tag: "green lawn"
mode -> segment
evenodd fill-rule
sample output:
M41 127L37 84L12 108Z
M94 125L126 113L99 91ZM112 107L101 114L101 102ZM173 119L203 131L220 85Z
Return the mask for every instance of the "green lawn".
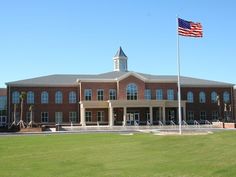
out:
M236 172L236 131L226 131L228 132L215 133L210 135L194 136L160 136L149 134L136 134L132 136L124 136L117 134L74 134L52 135L18 136L20 137L0 137L0 176L5 177L11 176L32 177L36 176L45 177L50 176L61 177L59 176L78 177L89 176L94 177L98 176L105 177L113 177L117 176L128 177L142 177L179 176L183 177L216 176L223 177L230 176L235 176Z

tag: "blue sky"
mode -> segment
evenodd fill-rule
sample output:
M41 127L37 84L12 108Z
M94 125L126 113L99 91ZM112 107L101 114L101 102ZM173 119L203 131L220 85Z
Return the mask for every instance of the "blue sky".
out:
M202 23L204 32L204 38L192 38L180 37L181 75L205 79L221 81L236 84L236 35L235 31L236 27L236 1L224 0L200 0L196 1L170 0L111 0L42 0L14 1L11 0L7 1L0 1L0 20L1 24L0 33L0 59L1 63L0 82L0 87L5 87L6 82L53 74L94 74L113 71L113 62L112 58L115 54L120 45L128 57L128 70L158 75L177 75L176 58L176 17L177 13L183 19Z

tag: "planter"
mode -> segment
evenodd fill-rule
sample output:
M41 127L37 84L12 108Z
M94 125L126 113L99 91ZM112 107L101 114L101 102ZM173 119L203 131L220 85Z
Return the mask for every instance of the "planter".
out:
M224 123L224 128L235 128L235 123Z
M224 128L224 124L225 123L221 122L217 121L219 122L212 122L212 127L215 128Z

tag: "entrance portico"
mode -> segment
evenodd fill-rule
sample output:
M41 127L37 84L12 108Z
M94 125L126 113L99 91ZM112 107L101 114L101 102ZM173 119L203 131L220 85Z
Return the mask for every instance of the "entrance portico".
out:
M80 123L82 126L86 126L85 113L87 109L91 109L90 110L94 108L99 109L99 108L104 109L104 108L108 110L108 118L106 119L109 126L120 125L126 126L129 125L145 125L149 124L151 125L156 124L160 121L165 124L167 120L168 121L173 119L178 120L178 100L171 101L167 100L160 100L162 101L156 100L110 100L106 101L80 101ZM183 112L183 120L186 120L186 101L181 101L181 105ZM168 115L166 116L166 110Z

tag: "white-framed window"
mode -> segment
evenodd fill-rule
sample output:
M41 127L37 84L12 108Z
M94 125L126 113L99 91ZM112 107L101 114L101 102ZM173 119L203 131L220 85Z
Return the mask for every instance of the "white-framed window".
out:
M34 104L34 92L30 91L28 91L27 94L27 104Z
M194 101L193 92L189 91L187 94L187 100L189 103L193 103Z
M55 122L56 124L64 122L63 121L63 113L61 112L55 112Z
M90 89L85 89L84 92L84 96L86 101L92 100L92 90Z
M217 103L217 94L214 90L212 93L211 91L211 103Z
M103 122L104 120L104 111L98 111L97 114L97 121L99 122Z
M41 94L41 104L48 104L49 100L48 98L49 98L48 92L47 91L43 91Z
M92 112L90 111L86 111L85 114L85 118L86 122L91 122L92 120Z
M156 92L156 99L159 100L163 100L163 90L161 89L157 89Z
M224 103L229 103L230 101L230 96L229 92L225 91L223 94L223 99Z
M172 89L168 89L167 92L167 99L170 100L174 100L174 90Z
M6 110L7 100L7 96L0 96L0 110Z
M145 89L145 100L151 100L151 89Z
M217 120L218 118L218 111L213 111L212 114L212 118L213 120Z
M63 95L61 91L57 91L55 94L55 103L58 104L62 104L63 102Z
M41 122L44 123L48 123L49 121L49 113L47 112L41 112Z
M206 112L205 111L201 111L200 114L200 119L202 120L206 120Z
M194 112L192 111L188 111L187 114L188 120L194 120Z
M12 103L15 104L19 104L20 102L20 93L18 91L14 91L12 94Z
M116 90L114 89L109 89L109 100L116 100L117 99L116 96L117 98L116 94Z
M199 93L199 102L201 103L205 103L206 102L206 98L205 91L204 93L203 91Z
M132 83L131 83L127 85L126 90L126 94L127 100L137 100L138 98L138 89L136 84Z
M76 96L76 92L75 91L71 91L70 93L69 91L69 103L72 104L76 103L76 99L77 101Z
M77 112L69 112L69 118L70 122L75 123L77 122Z
M97 92L97 100L99 101L103 101L104 99L104 90L102 89L98 89Z

